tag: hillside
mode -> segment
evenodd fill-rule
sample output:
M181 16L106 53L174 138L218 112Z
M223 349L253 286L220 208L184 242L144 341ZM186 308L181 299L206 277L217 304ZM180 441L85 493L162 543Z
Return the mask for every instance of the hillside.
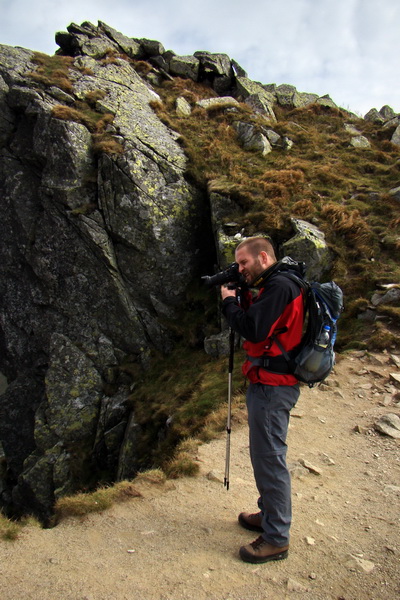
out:
M142 479L134 484L141 496L116 505L100 514L64 519L53 529L24 528L16 541L0 541L0 571L2 575L2 600L53 600L58 597L67 600L127 600L134 596L149 600L250 600L296 598L320 600L394 600L400 593L398 566L400 548L398 544L400 477L398 456L399 440L377 433L373 425L381 415L398 410L399 395L389 374L400 373L387 354L369 356L353 352L340 360L328 385L312 390L304 387L299 402L293 411L289 433L289 462L292 474L294 520L289 558L283 562L253 565L240 562L238 548L252 539L252 534L240 528L236 521L238 512L255 508L256 494L248 454L247 428L241 400L237 400L231 442L232 453L229 492L222 485L225 456L225 436L199 447L196 454L200 470L198 477L170 480L161 486Z
M292 103L274 106L275 122L269 122L263 114L253 112L246 102L228 109L224 104L210 104L208 109L201 108L202 99L210 96L210 89L187 80L177 79L163 83L157 90L163 100L162 104L153 104L157 114L181 135L180 141L189 158L189 175L196 184L224 197L231 206L231 212L223 215L231 230L248 235L267 233L279 248L292 234L291 218L296 217L317 225L324 233L334 258L331 270L325 276L334 278L345 291L346 309L338 342L339 348L354 347L373 347L383 349L392 343L398 344L399 324L398 297L393 306L371 306L371 298L376 292L383 297L386 285L398 284L400 276L398 256L399 248L399 200L395 193L400 183L400 157L399 146L391 142L397 125L397 117L389 125L358 118L329 103L315 103L298 108ZM278 143L265 155L256 151L244 151L238 144L232 126L239 122L252 128L252 136L256 131L277 135ZM177 115L175 109L178 98L190 98L194 108L188 117ZM290 140L289 148L281 145L283 140Z

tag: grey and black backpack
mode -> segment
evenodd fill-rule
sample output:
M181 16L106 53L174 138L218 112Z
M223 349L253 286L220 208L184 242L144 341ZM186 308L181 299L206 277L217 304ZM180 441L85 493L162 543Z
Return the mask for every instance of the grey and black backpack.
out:
M287 257L281 261L282 269L278 268L278 272L288 277L303 289L305 312L305 323L301 343L294 349L287 353L280 343L277 335L272 336L280 349L289 367L289 371L298 379L312 387L326 379L332 370L335 363L335 357L334 346L337 334L337 320L344 309L343 302L343 291L333 280L325 283L308 282L304 275L305 271L304 263L298 263Z

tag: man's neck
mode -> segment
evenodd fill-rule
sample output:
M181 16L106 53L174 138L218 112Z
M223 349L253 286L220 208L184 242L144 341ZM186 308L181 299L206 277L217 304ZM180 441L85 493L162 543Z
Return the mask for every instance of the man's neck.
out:
M273 264L268 267L257 276L256 277L252 283L250 287L253 287L260 288L262 285L270 275L274 272L274 268L277 264L276 260Z

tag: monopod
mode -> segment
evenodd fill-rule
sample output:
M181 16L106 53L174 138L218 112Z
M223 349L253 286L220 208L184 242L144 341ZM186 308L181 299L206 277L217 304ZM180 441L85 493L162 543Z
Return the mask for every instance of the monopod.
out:
M245 278L239 272L239 266L235 261L226 269L212 276L203 276L202 278L208 287L215 285L222 285L227 284L228 289L236 289L236 297L240 306L240 285L245 285ZM232 382L235 334L234 330L230 327L229 340L230 349L229 364L228 389L228 410L226 432L227 430L225 467L224 486L229 490L230 449L231 420L232 404Z
M229 488L230 455L231 417L232 409L232 384L234 360L235 332L231 326L229 333L229 357L228 380L228 405L227 424L226 429L227 433L226 446L225 472L224 481L224 485L228 492ZM228 288L236 290L236 298L240 306L241 294L241 287L236 285L228 286Z
M230 327L229 338L229 348L230 346L228 377L228 409L226 431L227 431L226 446L225 471L224 481L224 485L229 491L229 482L230 460L230 446L231 424L232 400L232 380L233 372L234 354L235 334L234 330Z

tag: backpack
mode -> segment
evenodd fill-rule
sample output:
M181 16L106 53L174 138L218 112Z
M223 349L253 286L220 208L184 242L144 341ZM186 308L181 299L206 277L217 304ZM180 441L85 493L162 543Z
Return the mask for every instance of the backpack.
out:
M287 362L290 371L296 378L312 387L326 379L332 370L335 363L335 354L333 349L337 334L337 320L344 309L343 302L343 293L340 287L333 281L325 283L309 282L304 278L305 268L304 263L297 263L288 257L283 260L284 266L283 270L279 269L279 273L289 277L304 290L305 318L303 335L300 343L296 348L288 352L284 349L276 335L271 336L280 349L284 358Z

